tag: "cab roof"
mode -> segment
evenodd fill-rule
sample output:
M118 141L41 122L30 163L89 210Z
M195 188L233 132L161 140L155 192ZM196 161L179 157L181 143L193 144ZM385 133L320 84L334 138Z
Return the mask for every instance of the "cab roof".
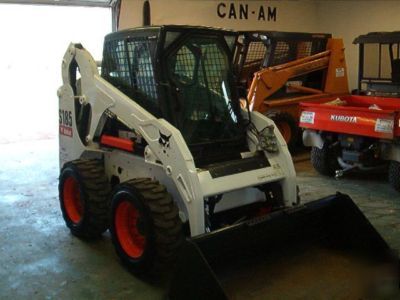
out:
M180 25L159 25L155 26L150 26L138 27L126 29L119 31L113 32L105 36L105 40L117 38L125 38L127 37L141 35L141 36L155 34L165 31L189 32L210 33L215 33L223 35L227 35L236 36L237 34L235 31L221 28L208 27L204 26Z
M357 44L376 43L399 43L400 41L400 31L393 31L391 32L372 32L362 35L361 35L354 39L353 44Z

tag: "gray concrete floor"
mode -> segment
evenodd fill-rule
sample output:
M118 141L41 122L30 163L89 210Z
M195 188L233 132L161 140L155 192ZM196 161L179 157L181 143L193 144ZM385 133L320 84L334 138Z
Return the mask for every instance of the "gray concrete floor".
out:
M60 211L57 197L58 157L56 140L44 140L0 145L0 299L162 299L162 288L156 284L149 284L134 277L122 268L112 248L108 233L101 240L93 242L84 242L72 236L65 226ZM390 188L383 175L377 176L353 175L340 181L321 177L313 170L307 160L296 164L302 199L307 202L339 191L350 195L393 248L400 250L400 195Z

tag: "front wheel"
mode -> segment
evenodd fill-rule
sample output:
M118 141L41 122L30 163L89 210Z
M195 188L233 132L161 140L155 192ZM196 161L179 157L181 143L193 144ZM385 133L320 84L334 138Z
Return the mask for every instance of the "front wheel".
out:
M390 185L396 190L400 192L400 163L396 161L391 161L389 165L388 177Z
M295 120L290 114L281 112L271 116L271 118L274 122L282 135L289 149L293 151L296 147L298 143L299 131L299 129Z
M61 171L59 182L59 195L61 210L66 224L73 235L83 238L94 238L98 237L107 230L109 222L109 201L110 187L105 174L102 162L97 160L75 160L65 164Z
M153 180L146 178L137 178L121 184L116 187L112 197L112 217L110 229L113 243L117 254L123 263L128 269L137 274L150 273L156 268L164 267L172 263L183 240L182 224L178 214L178 209L164 186Z
M334 176L336 171L337 170L341 169L341 168L337 160L338 156L334 148L332 148L326 141L321 149L317 147L312 147L311 152L311 162L315 170L322 175L329 176Z

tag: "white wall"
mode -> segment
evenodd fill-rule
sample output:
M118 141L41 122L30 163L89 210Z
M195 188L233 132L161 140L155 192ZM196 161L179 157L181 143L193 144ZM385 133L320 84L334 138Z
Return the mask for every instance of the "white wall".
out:
M332 33L334 37L343 37L345 44L350 88L357 88L358 58L358 47L352 44L353 39L361 34L373 31L389 31L400 30L400 1L368 0L370 1L338 0L308 0L290 1L286 0L276 1L266 1L250 0L246 1L192 0L151 0L151 17L153 25L166 24L183 24L212 26L240 30L270 30L316 32L323 32ZM127 28L142 25L142 10L143 0L122 0L120 28ZM219 3L225 4L226 8L222 7L220 12L229 14L229 7L233 2L237 16L241 5L248 5L249 15L248 19L220 18L217 13ZM257 20L257 13L261 5L265 7L276 7L276 21L267 21ZM252 16L251 11L257 12Z
M190 0L150 0L151 12L151 20L153 25L170 24L198 25L218 27L239 30L275 30L298 31L313 31L317 29L317 5L312 1L290 1L286 0L274 1L261 1L257 0L247 1ZM142 26L142 12L143 0L122 0L119 28L121 29L138 26ZM268 19L268 6L271 11L276 8L276 20ZM247 20L243 14L240 20L240 10L241 6L243 10L247 10ZM229 16L231 5L233 5L236 18L235 20L233 12L230 19ZM265 21L261 16L259 20L261 5L265 13ZM221 15L225 15L225 17L220 17L217 12Z
M354 38L362 34L374 31L393 31L400 30L400 1L355 1L351 0L343 1L334 1L326 0L317 2L317 24L321 31L330 32L335 36L343 38L345 43L347 64L348 66L348 76L351 88L357 88L358 64L358 46L352 44Z

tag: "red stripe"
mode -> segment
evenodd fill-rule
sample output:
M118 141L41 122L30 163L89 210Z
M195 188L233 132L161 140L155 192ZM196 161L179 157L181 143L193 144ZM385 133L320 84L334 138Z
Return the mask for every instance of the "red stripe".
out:
M101 138L101 144L112 147L117 148L123 150L132 152L134 149L134 143L132 140L128 139L121 138L107 135L102 135Z

